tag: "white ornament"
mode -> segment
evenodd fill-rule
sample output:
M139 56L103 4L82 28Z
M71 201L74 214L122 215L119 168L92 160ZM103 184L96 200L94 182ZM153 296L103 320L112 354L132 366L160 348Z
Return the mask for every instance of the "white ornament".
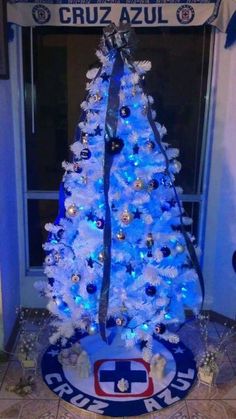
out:
M117 385L118 389L122 392L126 392L128 390L129 386L129 385L128 381L123 378L119 380Z
M159 380L163 379L164 374L165 366L167 362L165 358L165 357L158 353L152 356L154 357L151 358L150 367L150 371L149 376L153 378L155 380Z
M91 366L90 361L88 355L85 351L82 351L77 360L77 365L76 365L79 378L88 378L91 372Z

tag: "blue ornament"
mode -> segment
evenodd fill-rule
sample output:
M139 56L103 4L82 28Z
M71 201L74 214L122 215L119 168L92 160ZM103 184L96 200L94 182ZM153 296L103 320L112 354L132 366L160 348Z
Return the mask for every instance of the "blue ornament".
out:
M94 284L91 283L87 285L86 289L89 294L94 294L97 290L97 286Z
M171 207L169 203L170 202L166 202L162 204L161 207L162 212L169 211Z
M112 138L107 142L106 143L106 149L107 153L112 155L119 154L124 146L124 142L121 138L115 137L116 138Z
M103 229L104 227L105 222L104 221L103 219L97 219L96 224L97 228L99 229Z
M81 173L82 172L82 168L80 167L78 162L75 162L73 165L73 169L75 173Z
M155 144L154 141L148 140L145 145L146 145L147 149L150 151L151 151L155 148Z
M158 334L163 334L166 330L166 326L162 323L157 323L155 326L155 333Z
M93 335L97 333L98 332L98 328L96 323L91 323L88 327L87 332L88 330L89 335Z
M50 286L54 286L53 285L55 281L54 278L48 278L48 282Z
M154 179L151 179L148 183L148 189L150 190L154 190L158 188L159 187L159 183L158 180Z
M146 284L146 286L145 291L148 296L154 296L156 293L156 288L155 286L150 284Z
M168 257L171 253L171 251L167 246L163 246L161 249L161 251L164 257Z
M122 106L120 109L120 115L122 118L126 118L129 117L131 112L129 107L127 106Z
M91 155L91 151L87 148L85 148L81 150L80 155L82 159L86 160L90 159Z

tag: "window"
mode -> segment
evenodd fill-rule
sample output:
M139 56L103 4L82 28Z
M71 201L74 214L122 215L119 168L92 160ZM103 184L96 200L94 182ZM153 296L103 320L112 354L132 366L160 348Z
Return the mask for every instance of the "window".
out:
M30 37L30 28L23 28L23 50L25 101L26 157L27 189L26 193L28 226L28 267L34 268L42 265L43 258L42 243L46 238L44 223L55 220L57 213L57 204L59 187L62 176L61 162L69 158L69 144L73 142L75 129L80 113L80 104L85 96L86 73L89 67L96 62L95 50L101 36L101 29L91 29L38 27L31 30L34 36ZM191 27L187 28L170 28L136 29L139 42L135 60L152 60L152 70L147 77L145 90L154 97L158 120L166 126L168 133L166 139L171 145L180 149L180 159L183 168L176 180L176 184L182 186L184 190L183 200L188 214L194 219L193 232L197 236L201 209L204 144L203 133L210 50L210 29L205 27Z

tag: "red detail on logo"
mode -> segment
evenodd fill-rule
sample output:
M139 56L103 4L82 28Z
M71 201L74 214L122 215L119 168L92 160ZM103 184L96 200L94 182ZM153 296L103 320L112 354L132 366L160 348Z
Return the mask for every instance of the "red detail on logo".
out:
M131 397L148 397L153 395L154 389L153 381L151 377L149 376L150 368L150 364L145 361L141 358L132 358L128 359L105 359L99 360L94 363L94 383L95 393L99 396L107 396L120 398ZM100 367L105 363L111 361L117 362L130 361L130 362L134 361L143 365L146 371L147 375L147 386L145 390L139 393L108 393L104 391L101 387L100 383L99 378Z

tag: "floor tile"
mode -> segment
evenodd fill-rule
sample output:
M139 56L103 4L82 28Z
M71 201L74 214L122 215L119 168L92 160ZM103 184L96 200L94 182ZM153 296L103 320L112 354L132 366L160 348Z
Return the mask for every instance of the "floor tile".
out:
M209 401L205 400L199 400L197 401L187 401L187 406L189 414L190 419L236 419L236 400L213 400Z
M94 413L87 412L84 410L78 408L69 403L65 402L61 399L59 406L57 419L102 419L110 419L110 417L96 414ZM122 417L119 417L119 419L122 419ZM114 416L113 419L115 419Z
M236 400L236 377L231 365L229 362L225 362L222 366L217 377L215 386L210 387L206 385L196 383L196 384L189 393L186 400L198 400L202 399L206 400L215 399L225 399Z
M1 400L0 403L0 418L3 419L11 418L12 419L18 419L23 406L24 402L16 400Z
M0 399L21 399L24 398L18 395L13 392L8 391L6 387L8 386L12 386L16 385L19 381L23 374L23 371L21 367L19 362L15 361L11 361L5 377L2 384L0 391ZM24 397L27 399L52 399L56 400L57 396L49 389L43 381L40 373L35 376L35 383L34 387L33 392ZM27 376L31 374L29 373Z
M163 409L157 412L146 414L148 415L136 416L131 416L123 418L125 419L176 419L190 419L188 413L187 407L185 401L181 401L179 402L174 404L168 408Z
M20 419L56 419L57 417L58 410L59 400L55 401L49 400L32 400L34 401L29 401L25 402L22 408L20 415Z
M0 388L2 383L2 382L6 373L8 366L8 362L3 362L5 363L0 363Z

